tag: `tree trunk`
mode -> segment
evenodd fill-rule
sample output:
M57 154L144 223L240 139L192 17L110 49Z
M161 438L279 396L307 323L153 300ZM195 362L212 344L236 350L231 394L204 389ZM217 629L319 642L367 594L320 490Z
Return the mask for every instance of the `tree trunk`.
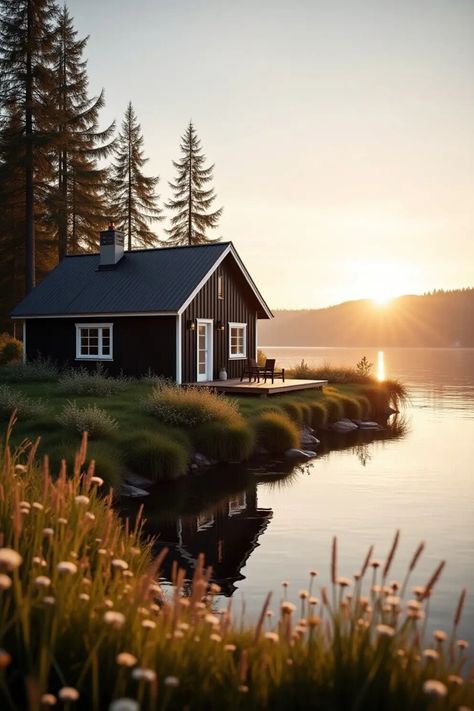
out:
M191 246L192 244L192 136L190 142L189 166L188 189L189 193L188 214L188 245Z
M27 11L27 45L25 88L25 140L26 144L25 167L25 260L25 289L28 294L35 287L35 236L34 213L33 150L33 81L31 49L34 30L33 25L33 0L29 0Z

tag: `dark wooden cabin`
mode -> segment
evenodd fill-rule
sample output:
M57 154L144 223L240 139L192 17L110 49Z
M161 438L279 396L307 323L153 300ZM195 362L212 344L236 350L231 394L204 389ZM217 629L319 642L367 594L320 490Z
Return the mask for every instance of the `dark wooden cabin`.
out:
M272 318L271 312L244 266L232 243L216 243L200 246L124 251L122 233L112 227L101 233L100 254L67 255L12 311L11 318L23 321L24 356L27 361L41 356L50 358L63 367L94 367L101 362L111 374L141 375L149 371L185 383L216 380L224 367L229 378L240 377L246 358L256 358L258 318Z

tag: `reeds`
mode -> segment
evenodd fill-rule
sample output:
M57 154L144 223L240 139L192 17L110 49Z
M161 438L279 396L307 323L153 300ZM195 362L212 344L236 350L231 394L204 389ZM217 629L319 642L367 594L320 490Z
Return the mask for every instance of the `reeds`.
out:
M342 577L338 569L337 540L333 540L330 586L334 593L332 602L324 587L315 592L316 571L310 571L308 590L300 590L298 607L287 598L287 582L284 601L272 611L268 595L256 626L234 627L230 607L219 609L218 590L201 555L197 561L192 582L184 581L184 572L173 566L173 592L164 597L159 584L159 570L165 552L152 561L150 542L143 541L141 509L135 521L121 522L111 507L112 493L99 494L104 486L92 463L85 469L87 443L84 439L69 479L63 464L57 480L51 478L46 461L40 469L34 465L35 448L31 445L11 453L7 437L0 456L0 709L43 709L58 701L66 708L102 709L238 709L373 709L419 711L430 708L457 710L473 701L472 681L461 678L466 659L466 643L456 638L465 596L463 592L455 610L451 642L445 632L437 629L432 645L423 646L422 632L427 603L426 590L432 600L441 571L441 563L423 588L417 588L417 598L406 602L398 595L399 583L385 581L398 547L397 533L384 565L372 560L372 547L355 579ZM420 554L419 548L410 565L412 574ZM454 654L447 654L449 643Z

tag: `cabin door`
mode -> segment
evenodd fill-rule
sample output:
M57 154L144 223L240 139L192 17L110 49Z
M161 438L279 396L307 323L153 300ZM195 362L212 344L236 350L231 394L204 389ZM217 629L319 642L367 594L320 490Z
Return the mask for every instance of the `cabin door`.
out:
M197 382L209 381L213 379L213 344L212 340L213 330L213 321L209 319L197 319Z

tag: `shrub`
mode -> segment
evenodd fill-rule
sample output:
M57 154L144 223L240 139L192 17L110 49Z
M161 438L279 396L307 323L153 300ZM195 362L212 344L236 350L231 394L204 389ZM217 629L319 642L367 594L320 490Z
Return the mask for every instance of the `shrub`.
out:
M270 452L274 454L278 454L282 453L288 449L298 447L300 443L300 435L297 427L287 416L274 412L265 412L255 417L254 422L258 443Z
M172 379L155 373L149 368L146 374L140 378L141 382L152 385L159 389L162 389L166 387L174 388L178 387L176 383Z
M115 491L119 490L124 466L119 449L106 442L90 442L88 446L87 458L84 466L86 469L93 459L95 463L95 474L103 479L107 488L113 487ZM75 456L79 446L79 441L71 441L63 440L53 445L43 447L43 452L47 454L49 459L51 473L55 476L59 475L62 459L66 461L67 472L70 477L74 470Z
M5 365L20 361L23 353L23 345L21 341L11 337L7 334L2 334L0 338L0 365Z
M127 465L131 470L150 477L157 482L173 479L183 475L187 472L190 456L190 446L183 438L179 441L159 433L147 432L142 432L133 436L128 437L123 443L124 458Z
M22 393L6 385L0 385L0 418L9 420L14 410L19 418L28 417L36 417L44 413L44 407L40 400L35 401L27 397Z
M68 395L91 395L101 397L107 397L122 391L129 384L130 380L122 376L117 378L110 377L106 372L102 364L98 363L95 371L89 371L85 368L73 369L67 371L61 375L58 386L60 393Z
M326 363L321 366L310 366L303 359L299 364L288 370L287 374L289 378L305 379L326 380L330 383L339 384L373 384L377 382L375 378L368 372L359 372L357 368L340 366L336 367Z
M322 402L313 402L310 404L311 414L311 420L310 424L314 427L323 427L327 425L328 419L328 412L325 406Z
M354 419L361 419L363 416L363 408L361 404L356 397L352 397L348 395L344 394L339 394L336 396L343 409L343 416Z
M104 410L95 405L90 405L81 408L74 402L69 401L58 418L59 423L68 429L81 433L86 431L91 439L110 436L118 428L118 423Z
M291 420L299 424L303 424L304 418L302 408L300 403L296 402L288 402L282 404L282 408Z
M17 363L9 365L7 371L9 380L13 382L57 381L59 374L59 370L56 364L51 359L40 356L34 360L29 361L25 363Z
M356 373L361 376L369 376L373 367L373 363L369 362L365 355L357 363L355 367Z
M255 446L255 433L244 419L226 422L209 422L199 427L195 433L194 440L197 449L211 459L219 462L228 461L242 461L249 458Z
M342 403L339 397L335 394L333 395L327 395L324 401L327 413L327 417L328 421L333 422L338 420L344 417L344 408Z
M228 421L240 417L236 402L227 398L223 395L216 394L208 390L192 387L185 388L165 386L163 387L154 387L151 395L145 404L146 411L168 424L174 426L195 427L210 421Z

